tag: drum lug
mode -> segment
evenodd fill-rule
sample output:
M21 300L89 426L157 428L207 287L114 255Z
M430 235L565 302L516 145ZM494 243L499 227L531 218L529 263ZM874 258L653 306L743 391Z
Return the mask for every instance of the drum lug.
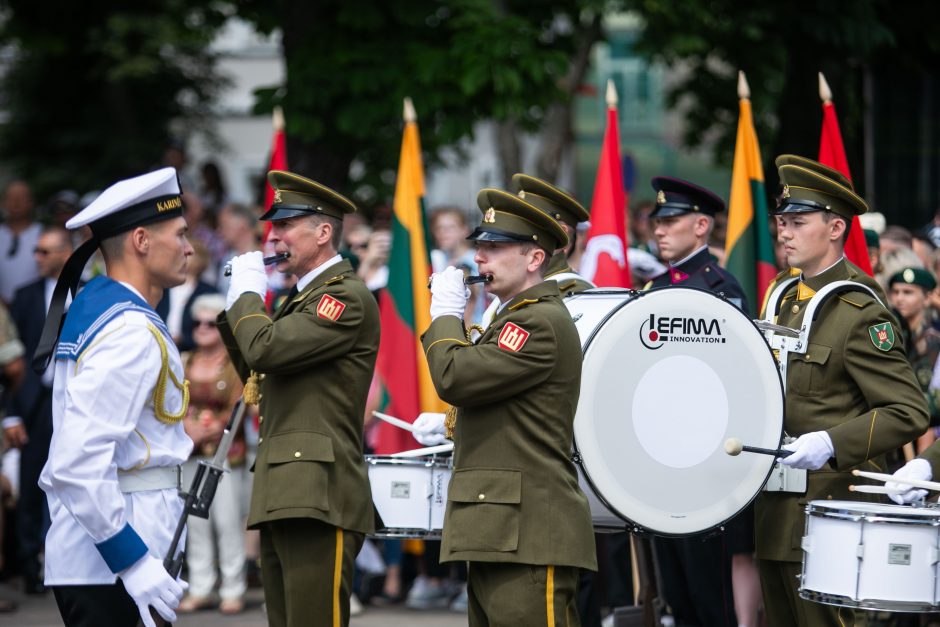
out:
M572 455L571 459L573 463L578 464L580 465L582 461L582 457L580 453L576 452L575 451Z
M940 559L940 552L937 547L930 547L928 551L928 564L932 565L937 563Z
M578 313L573 316L572 317L572 321L576 323L582 318L583 314L584 313Z
M865 559L864 558L864 552L865 544L861 543L857 545L856 552L856 556L861 560Z

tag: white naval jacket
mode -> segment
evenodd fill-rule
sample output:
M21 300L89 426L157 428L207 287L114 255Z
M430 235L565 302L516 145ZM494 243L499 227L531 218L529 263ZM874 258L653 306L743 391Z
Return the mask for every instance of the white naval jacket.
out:
M121 285L135 305L117 313L104 311L89 328L96 331L75 353L75 359L62 358L65 330L57 353L53 394L53 433L49 456L40 478L40 485L47 495L52 524L46 539L45 585L110 584L116 582L116 574L148 553L163 560L182 510L182 502L175 488L122 494L117 479L119 469L179 466L189 457L193 445L179 421L170 425L155 418L154 391L164 358L153 329L160 329L169 366L179 382L183 382L183 368L177 349L141 296L128 285L99 276L81 291L69 311L71 317L84 297L122 295ZM170 413L179 413L183 404L183 393L168 381L162 407Z

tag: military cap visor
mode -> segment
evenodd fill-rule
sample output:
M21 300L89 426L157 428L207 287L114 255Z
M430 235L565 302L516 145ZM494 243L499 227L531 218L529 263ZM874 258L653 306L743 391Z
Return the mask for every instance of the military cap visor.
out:
M477 241L506 242L526 242L535 244L550 253L568 244L568 236L557 220L540 209L517 196L501 190L491 189L483 189L478 193L477 202L483 216L482 222L467 239Z
M530 204L537 207L556 219L567 224L574 230L579 223L590 220L590 214L587 209L565 191L541 179L524 174L518 173L512 176L512 186L518 196Z
M889 288L896 283L902 283L918 286L929 292L937 287L937 282L933 275L926 269L914 267L908 267L892 275L889 281Z
M657 193L656 206L650 214L649 218L660 218L671 217L691 213L701 213L712 217L725 210L725 203L719 196L704 188L684 180L672 177L654 177L651 181L651 185Z
M317 215L327 215L342 220L345 214L356 212L356 206L349 199L329 188L314 181L290 172L274 170L268 173L268 180L275 192L274 201L270 209L258 219L268 221L283 220L300 216Z
M817 171L797 165L785 164L779 168L780 179L783 186L780 205L771 212L775 215L821 211L830 211L848 220L869 210L867 203L851 189Z

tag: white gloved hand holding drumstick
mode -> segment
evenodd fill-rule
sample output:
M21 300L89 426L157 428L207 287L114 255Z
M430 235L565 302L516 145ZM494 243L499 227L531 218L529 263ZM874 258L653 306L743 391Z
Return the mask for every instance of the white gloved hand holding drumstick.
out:
M414 429L413 434L416 440L424 446L434 446L442 444L446 442L444 421L446 414L433 412L422 412L415 420L413 424Z
M926 481L932 480L932 470L929 462L924 459L918 458L914 458L892 475L899 478ZM927 490L915 487L908 484L892 482L887 482L885 487L890 490L905 490L898 494L889 494L890 498L899 505L907 504L917 500L923 499L927 494Z

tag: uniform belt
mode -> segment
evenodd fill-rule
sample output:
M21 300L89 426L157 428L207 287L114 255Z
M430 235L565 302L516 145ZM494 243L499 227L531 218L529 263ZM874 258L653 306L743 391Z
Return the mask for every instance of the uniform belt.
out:
M180 489L180 473L181 467L178 465L170 467L152 467L135 470L118 470L118 483L122 493L129 493L153 490Z

